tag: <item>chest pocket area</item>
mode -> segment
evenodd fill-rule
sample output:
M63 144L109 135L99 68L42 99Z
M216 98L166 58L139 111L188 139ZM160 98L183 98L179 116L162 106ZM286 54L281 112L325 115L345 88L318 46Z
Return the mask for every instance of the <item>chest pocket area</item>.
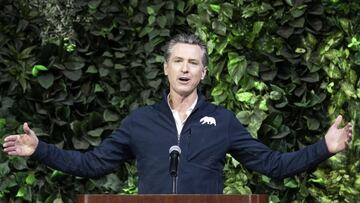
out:
M187 159L191 164L195 164L201 167L204 167L208 169L222 170L224 159L228 145L227 137L225 132L221 132L219 128L213 125L196 125L191 128L188 141L188 150Z

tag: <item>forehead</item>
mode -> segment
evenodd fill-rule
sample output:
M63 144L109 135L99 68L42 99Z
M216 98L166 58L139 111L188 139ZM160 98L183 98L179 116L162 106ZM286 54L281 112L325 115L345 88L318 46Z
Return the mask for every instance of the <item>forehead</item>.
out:
M176 43L172 48L170 52L170 58L181 57L179 58L190 59L195 59L201 61L202 56L203 54L203 50L199 47L201 46L191 44L181 43Z

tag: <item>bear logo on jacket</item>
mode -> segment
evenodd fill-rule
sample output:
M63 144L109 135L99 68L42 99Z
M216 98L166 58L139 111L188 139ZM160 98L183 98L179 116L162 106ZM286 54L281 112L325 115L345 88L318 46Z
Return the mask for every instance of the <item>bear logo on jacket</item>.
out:
M203 125L205 124L212 125L216 126L216 122L215 118L206 116L204 116L204 117L200 119L200 123Z

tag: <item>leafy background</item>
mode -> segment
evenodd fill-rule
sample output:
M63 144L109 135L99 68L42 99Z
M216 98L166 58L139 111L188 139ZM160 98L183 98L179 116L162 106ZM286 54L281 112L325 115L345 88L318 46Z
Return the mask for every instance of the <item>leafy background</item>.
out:
M271 202L359 202L360 180L359 124L360 74L360 2L341 0L234 0L229 1L201 0L184 1L106 0L79 1L69 0L28 1L12 0L1 0L0 15L0 137L22 132L22 123L28 121L41 139L65 149L86 150L95 146L114 129L128 113L140 106L152 104L159 100L167 85L162 69L164 46L169 37L181 32L194 32L208 43L210 56L209 73L201 88L208 100L232 110L253 136L260 139L273 149L285 152L297 150L322 138L330 124L339 113L354 125L354 139L348 150L331 158L315 169L281 181L277 181L245 169L242 165L229 156L225 168L225 194L265 193L270 195ZM71 176L52 169L27 158L10 157L0 152L0 198L2 202L74 202L77 193L104 193L137 194L136 168L133 163L127 163L116 172L98 179L88 179Z

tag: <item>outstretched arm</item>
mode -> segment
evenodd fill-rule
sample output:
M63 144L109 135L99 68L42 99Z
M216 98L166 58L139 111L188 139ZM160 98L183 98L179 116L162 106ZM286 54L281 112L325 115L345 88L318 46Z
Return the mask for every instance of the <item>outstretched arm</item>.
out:
M102 141L100 145L84 153L74 150L67 150L59 149L54 145L39 141L34 132L29 128L27 122L24 125L24 130L25 134L17 135L11 135L5 138L3 146L4 147L4 151L10 155L19 156L28 156L39 161L52 168L68 173L72 175L88 177L98 177L111 172L126 160L132 159L133 157L130 147L129 128L130 124L124 124L124 127L116 129L112 134ZM127 123L129 119L125 119Z
M4 151L5 152L10 155L19 156L31 156L35 151L38 145L39 141L36 135L29 127L27 123L23 123L23 129L25 134L11 135L6 137L4 140L5 141L3 145Z
M250 135L242 125L234 119L230 128L231 135L230 139L231 143L230 153L243 164L248 168L274 178L279 179L285 178L307 170L316 166L323 161L327 159L337 152L343 151L351 140L352 136L352 127L350 123L343 128L338 128L343 118L339 115L335 122L329 129L325 136L325 139L323 139L314 144L305 147L297 151L284 153L274 151L260 142L260 141L251 137Z

